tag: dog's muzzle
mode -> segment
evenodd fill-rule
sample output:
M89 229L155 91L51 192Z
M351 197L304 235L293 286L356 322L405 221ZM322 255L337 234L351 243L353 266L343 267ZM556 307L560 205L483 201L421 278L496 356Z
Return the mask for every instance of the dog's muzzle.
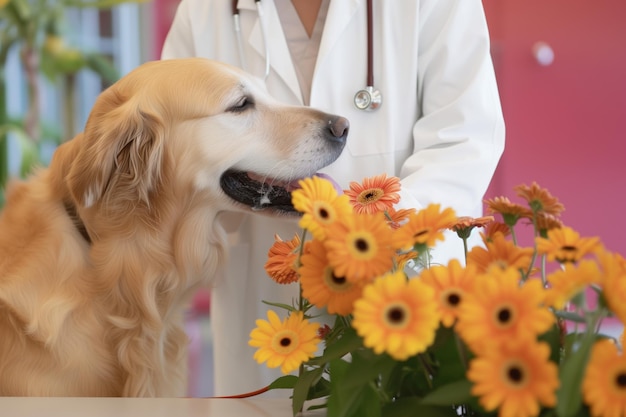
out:
M249 207L253 210L262 210L269 209L287 214L298 214L291 202L291 191L298 188L297 182L303 178L295 178L287 181L275 179L260 173L247 172L235 169L229 169L220 177L220 185L225 194L237 202ZM323 137L326 142L326 150L319 166L313 167L311 174L335 161L341 153L346 143L349 130L349 121L342 116L329 116L327 127L323 133Z

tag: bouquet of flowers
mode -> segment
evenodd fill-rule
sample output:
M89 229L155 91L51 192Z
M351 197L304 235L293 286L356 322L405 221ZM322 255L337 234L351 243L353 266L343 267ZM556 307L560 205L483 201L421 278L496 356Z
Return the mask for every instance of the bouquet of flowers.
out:
M351 183L349 191L337 192L331 182L317 176L301 181L301 188L291 193L294 206L301 214L302 234L285 241L276 235L265 269L277 283L300 285L300 297L291 305L265 302L277 311L285 310L282 319L274 309L267 312L267 319L258 319L248 342L257 349L253 358L270 367L280 367L285 375L273 382L269 388L291 389L294 415L306 408L326 407L327 417L430 416L571 417L586 416L626 416L626 360L621 341L601 333L600 324L609 316L624 323L626 316L626 261L619 254L608 251L597 237L582 237L559 219L564 205L537 183L515 187L520 204L502 196L485 201L489 216L480 218L458 217L453 210L433 203L421 210L398 210L400 184L398 178L383 175ZM456 232L465 250L464 262L454 258L446 264L433 264L429 253L447 229ZM524 226L533 228L533 244L526 248L519 244L515 229ZM479 228L483 244L468 248L468 237ZM325 317L315 313L316 308L326 310Z

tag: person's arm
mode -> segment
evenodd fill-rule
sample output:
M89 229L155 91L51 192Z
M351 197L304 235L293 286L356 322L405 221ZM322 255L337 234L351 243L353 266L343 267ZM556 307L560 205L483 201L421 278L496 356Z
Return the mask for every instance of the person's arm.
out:
M413 130L415 149L413 155L406 160L401 171L403 205L420 208L429 202L437 202L454 208L459 216L470 215L464 211L476 210L480 205L504 148L504 124L494 71L490 55L490 42L481 0L422 0L420 12L418 100L421 104L422 114L415 124Z

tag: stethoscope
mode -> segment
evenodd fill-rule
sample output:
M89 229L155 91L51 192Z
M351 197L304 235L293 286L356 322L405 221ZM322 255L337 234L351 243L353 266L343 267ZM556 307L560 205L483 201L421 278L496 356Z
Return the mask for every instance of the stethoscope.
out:
M358 91L354 97L354 104L358 109L366 111L373 111L378 109L382 104L382 96L379 90L374 87L373 66L373 23L372 0L367 0L367 72L366 87ZM265 53L265 64L264 81L269 76L270 68L270 57L268 43L268 37L261 0L255 0L261 28ZM239 10L237 6L238 0L232 0L232 11L235 33L238 46L239 57L242 68L247 69L247 63L243 51L243 47L239 14Z

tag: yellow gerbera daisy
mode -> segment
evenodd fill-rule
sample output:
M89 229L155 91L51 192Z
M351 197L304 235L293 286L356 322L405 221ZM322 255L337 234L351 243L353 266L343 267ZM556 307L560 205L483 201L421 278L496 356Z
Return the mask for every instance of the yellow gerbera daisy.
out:
M567 302L590 285L595 284L599 284L602 280L602 275L595 261L585 260L578 265L570 264L566 264L563 269L554 271L546 277L550 287L546 292L546 304L557 309L563 309Z
M559 386L557 366L549 360L550 354L550 347L544 342L527 342L525 343L507 343L497 348L489 349L481 355L471 360L467 376L470 381L474 383L472 390L472 394L479 397L480 404L488 411L498 410L498 417L534 417L539 415L541 406L552 407L556 405L556 397L555 393Z
M424 351L433 343L440 319L433 289L417 279L408 280L401 271L384 275L365 287L362 298L355 302L352 325L363 339L364 345L371 348L378 354L385 352L397 360L405 360L414 355Z
M583 238L575 231L569 227L565 226L561 228L552 229L547 232L547 238L537 237L535 240L538 253L547 255L547 259L551 261L555 260L561 263L578 261L587 255L593 253L603 247L598 237Z
M466 263L475 265L479 272L484 273L488 271L493 267L504 269L511 267L520 270L527 271L532 260L533 248L526 248L517 246L512 242L506 239L502 233L496 233L490 240L484 239L485 247L477 246L473 247L468 254Z
M277 235L275 235L275 241L268 253L268 259L264 267L269 276L276 282L280 284L286 284L298 281L297 268L296 263L298 259L301 241L299 236L295 235L291 241L284 241Z
M617 417L626 415L626 356L619 354L617 346L610 339L603 339L595 343L588 363L582 385L584 403L589 406L593 416L613 416Z
M626 300L626 262L622 256L616 253L612 253L607 251L602 251L597 255L602 272L602 289L603 295L611 311L619 318L622 323L626 323L626 303L623 302Z
M520 284L520 273L511 267L504 270L496 268L490 270L489 275L479 275L474 283L473 291L467 295L459 308L456 330L472 351L477 353L490 344L514 340L518 343L535 339L537 335L547 331L554 322L554 316L547 307L543 306L545 292L539 280L532 279Z
M314 240L310 242L308 253L303 255L301 259L302 265L299 270L300 276L300 283L302 290L302 296L318 308L326 307L328 313L332 314L347 315L352 313L354 301L362 295L362 285L358 283L351 283L344 277L335 275L332 268L328 262L324 245L318 241Z
M318 177L313 177L298 181L301 188L292 192L292 202L296 210L304 214L299 222L299 227L309 230L315 239L324 240L326 233L326 228L334 224L340 219L345 218L352 215L352 208L346 195L338 195L331 181Z
M519 196L526 200L531 208L535 212L540 212L552 215L557 216L563 212L564 207L556 197L552 196L548 190L539 186L535 181L529 186L523 184L513 187L517 194Z
M396 177L388 177L384 174L373 177L365 178L362 183L355 182L351 182L348 190L343 191L350 199L350 201L356 213L367 213L372 214L378 212L383 212L392 208L394 204L398 203L400 199L398 192L400 191L400 180Z
M356 215L344 222L338 222L329 227L327 238L324 242L327 252L328 261L337 276L345 277L351 282L363 281L368 282L375 277L389 271L393 265L393 258L395 253L392 246L392 230L387 226L383 213L365 214Z
M319 324L310 322L304 318L302 312L293 312L282 322L274 311L269 310L267 314L268 320L256 319L256 327L250 334L249 346L258 347L253 358L260 364L266 361L269 368L281 367L281 373L287 374L297 369L304 362L311 358L314 354L320 341L317 335Z
M443 231L451 226L456 220L455 211L451 208L447 208L442 211L440 204L430 204L425 208L409 215L409 221L394 231L394 244L396 249L402 250L406 250L418 245L425 245L429 247L433 247L437 240L444 240L444 236Z
M447 266L434 266L422 271L420 278L424 283L432 287L435 291L435 297L438 301L438 310L441 315L441 321L444 326L451 327L456 320L459 307L464 299L467 292L471 292L472 286L477 273L475 268L470 265L464 268L458 260L452 259Z

